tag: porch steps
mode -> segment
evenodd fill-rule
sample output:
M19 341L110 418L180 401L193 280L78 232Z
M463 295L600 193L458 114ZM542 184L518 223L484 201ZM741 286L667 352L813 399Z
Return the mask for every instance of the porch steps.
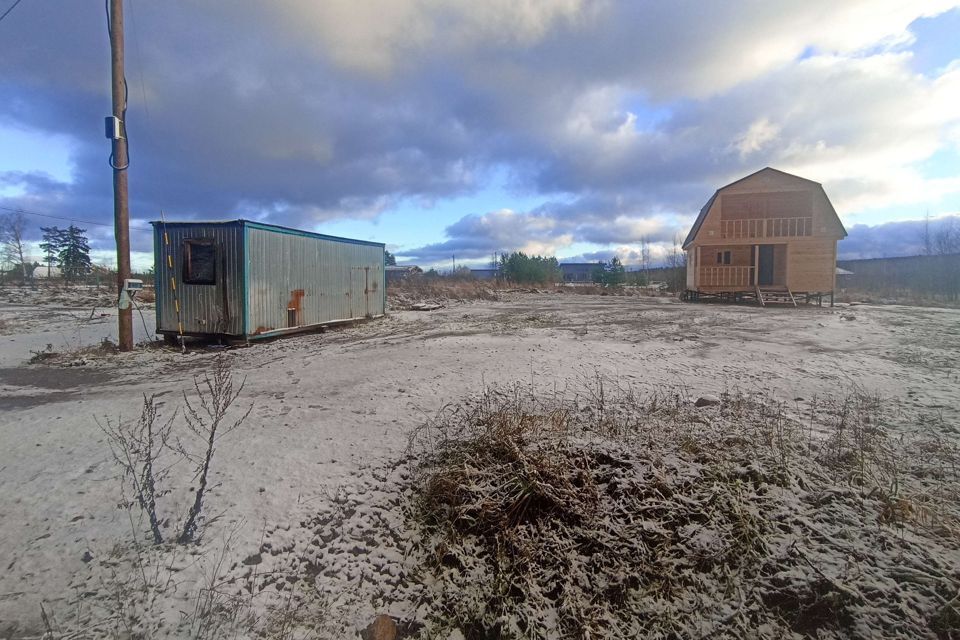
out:
M761 289L758 285L755 289L756 297L761 306L765 307L767 303L776 303L791 304L795 307L797 307L796 299L789 288L767 289Z

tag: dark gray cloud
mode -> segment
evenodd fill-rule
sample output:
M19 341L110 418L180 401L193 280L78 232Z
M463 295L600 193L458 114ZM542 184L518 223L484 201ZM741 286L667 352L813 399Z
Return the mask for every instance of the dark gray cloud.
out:
M876 225L857 224L848 229L848 237L838 244L838 258L843 259L873 258L923 255L929 252L935 253L939 251L944 238L949 237L947 244L953 243L960 239L960 216L947 216L935 219L899 221ZM953 251L960 251L960 246L953 244Z
M132 205L135 218L154 219L161 208L173 217L260 216L295 227L340 217L374 218L404 199L434 200L472 193L497 169L506 168L517 191L542 195L545 205L525 213L469 215L447 228L448 240L416 249L423 260L455 253L481 258L506 244L546 251L579 242L622 246L648 236L658 243L669 242L717 186L770 163L823 181L841 212L885 199L896 203L930 190L911 167L943 147L959 117L950 99L960 84L956 70L931 78L909 72L906 56L886 48L894 41L906 43L911 20L947 10L952 2L908 3L886 0L850 0L839 10L831 0L730 4L562 1L554 3L401 1L377 4L338 0L273 3L239 0L227 3L128 3L127 28ZM0 124L67 136L72 142L72 178L62 184L43 175L2 173L1 182L24 190L0 204L107 222L112 213L107 141L100 134L101 119L109 109L109 57L103 8L96 2L66 0L55 6L26 2L3 24L0 45ZM939 185L942 193L960 190L950 182Z

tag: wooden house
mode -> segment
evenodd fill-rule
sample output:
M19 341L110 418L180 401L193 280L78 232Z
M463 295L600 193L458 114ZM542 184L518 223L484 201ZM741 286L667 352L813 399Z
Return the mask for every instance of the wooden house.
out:
M828 294L832 303L836 277L837 242L847 234L821 184L768 167L718 189L702 208L683 245L687 258L686 298L716 297L727 299L755 298L761 305L771 301L784 301L795 305L798 297L819 302Z

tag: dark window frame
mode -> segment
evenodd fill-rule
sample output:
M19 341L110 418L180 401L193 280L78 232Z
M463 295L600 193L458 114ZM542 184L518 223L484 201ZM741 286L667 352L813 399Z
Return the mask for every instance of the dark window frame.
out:
M732 251L717 251L717 262L715 262L719 265L730 265L732 260Z
M191 238L183 240L182 277L183 284L202 285L215 285L217 273L217 245L214 239L200 238ZM210 273L199 275L195 273L194 266L195 259L194 251L198 246L210 251Z

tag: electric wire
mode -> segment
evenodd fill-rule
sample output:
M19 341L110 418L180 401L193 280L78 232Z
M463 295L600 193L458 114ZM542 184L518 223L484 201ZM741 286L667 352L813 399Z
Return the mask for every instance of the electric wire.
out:
M29 210L17 207L0 206L0 210L27 215L78 223L86 225L96 226L113 227L113 223L105 223L88 220L56 215ZM131 228L139 230L152 230L150 226L131 225Z
M130 151L129 138L126 125L126 116L129 96L127 80L125 74L122 79L124 92L123 106L120 114L121 128L121 133L126 153L126 163L122 166L115 164L115 155L113 149L113 144L108 161L109 165L115 170L122 171L127 169L130 164ZM104 0L104 4L106 16L108 35L111 42L113 41L113 32L112 23L110 15L110 0Z
M145 334L148 339L151 334L147 326L143 312L141 306L137 304L135 296L131 296L131 301L134 306L137 310L141 318L142 323L144 328Z
M22 0L15 0L11 6L1 15L0 16L0 21L1 21L9 15L13 10Z

